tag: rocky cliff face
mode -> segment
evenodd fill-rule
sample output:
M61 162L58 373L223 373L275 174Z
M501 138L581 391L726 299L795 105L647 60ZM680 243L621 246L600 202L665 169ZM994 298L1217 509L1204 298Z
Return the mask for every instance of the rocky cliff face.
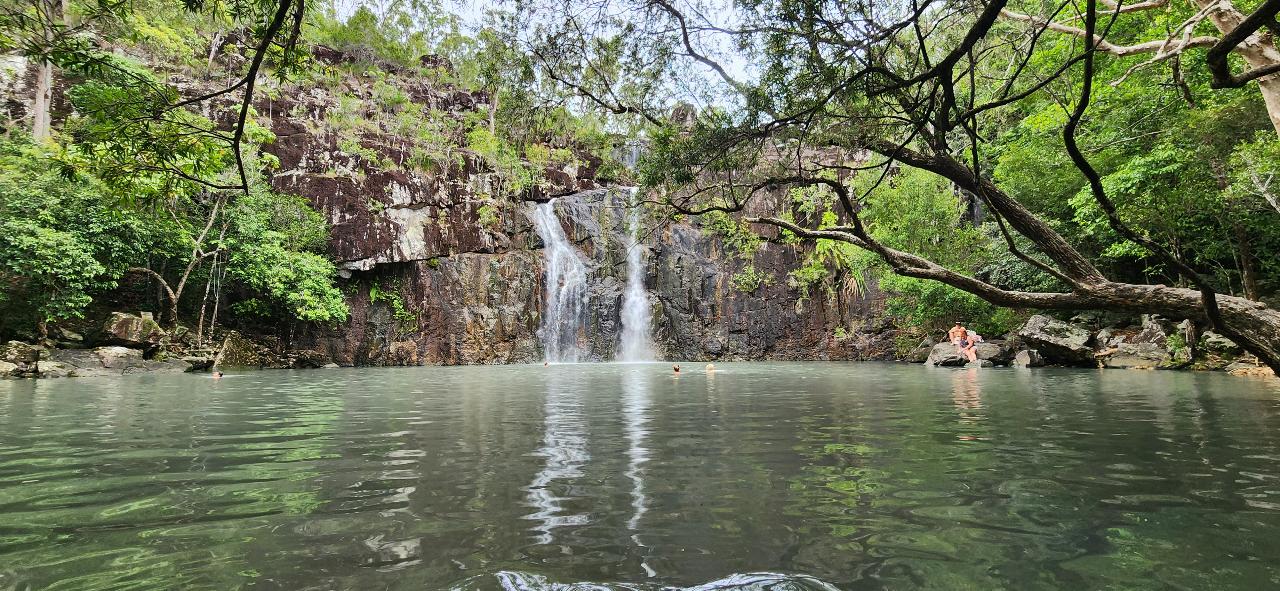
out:
M294 347L314 349L340 363L380 365L518 363L542 359L537 333L544 304L543 246L529 218L534 202L554 198L557 217L589 269L586 323L579 340L589 359L612 359L621 329L619 312L625 280L625 249L628 244L626 190L600 186L590 157L546 167L542 183L514 197L497 198L501 177L474 154L462 148L447 165L429 170L405 166L415 145L386 126L365 82L351 79L334 88L293 89L260 106L278 139L268 150L281 160L272 182L279 189L303 195L326 215L333 229L329 248L342 270L353 317L341 326L307 328L294 337ZM871 299L834 306L818 297L801 303L801 293L788 286L787 274L805 253L797 246L766 243L756 257L755 268L765 274L765 283L749 295L734 289L731 278L743 265L692 221L644 220L645 282L651 293L654 341L664 359L771 358L788 359L885 357L892 348L891 338L861 343L857 338L835 339L836 328L874 311ZM400 81L412 107L429 116L458 118L484 110L487 97L418 81ZM338 132L324 125L329 113L353 95L365 101L357 114L370 124ZM766 209L779 207L777 199L759 205Z

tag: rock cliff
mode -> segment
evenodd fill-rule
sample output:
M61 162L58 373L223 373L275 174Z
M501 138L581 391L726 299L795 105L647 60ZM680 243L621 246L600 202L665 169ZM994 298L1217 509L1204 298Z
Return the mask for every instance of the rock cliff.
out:
M281 161L272 183L279 189L303 195L326 216L333 229L328 249L341 267L352 315L348 324L304 328L292 336L293 348L314 350L342 364L379 365L514 363L538 361L542 356L537 336L544 300L542 245L528 216L534 203L554 198L557 217L589 269L586 328L579 343L590 359L612 359L621 328L619 313L625 278L625 249L628 242L626 191L596 177L599 162L587 155L544 166L541 182L514 195L501 192L502 176L471 150L459 147L439 166L410 166L421 145L393 129L365 80L347 80L335 88L290 88L260 105L278 139L267 149ZM659 219L651 212L644 222L645 283L651 294L654 341L663 359L841 359L889 356L894 342L880 334L882 325L871 321L866 332L835 330L875 314L875 291L852 303L804 299L786 278L804 254L802 246L766 243L754 260L765 281L750 294L736 290L731 279L744 265L718 239L702 231L694 221ZM486 109L487 97L408 77L390 77L410 100L406 107L428 118L461 118ZM360 121L335 130L331 123L338 108ZM759 206L776 212L783 203L780 196Z

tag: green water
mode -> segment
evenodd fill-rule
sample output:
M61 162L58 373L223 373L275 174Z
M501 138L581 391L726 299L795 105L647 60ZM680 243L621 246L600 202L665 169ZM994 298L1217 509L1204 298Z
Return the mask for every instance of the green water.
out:
M0 382L0 589L831 589L1280 589L1280 387L1273 381L1189 373L1063 370L944 370L897 364L723 364L711 376L687 366L677 379L666 365L592 365L324 370L231 375L219 381L194 375Z

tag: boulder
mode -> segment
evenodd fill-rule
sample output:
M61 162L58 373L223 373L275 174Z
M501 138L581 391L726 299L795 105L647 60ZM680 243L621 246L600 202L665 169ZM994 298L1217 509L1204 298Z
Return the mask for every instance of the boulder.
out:
M1167 365L1173 358L1163 346L1152 343L1123 343L1117 346L1098 353L1097 358L1102 367L1120 369L1154 369Z
M10 341L4 345L0 347L0 363L5 364L0 369L0 377L9 377L13 378L38 377L38 363L40 359L48 357L48 350L42 346L28 344L20 341Z
M1012 364L1016 367L1040 367L1045 364L1043 359L1037 350L1033 349L1025 349L1018 352L1015 356Z
M926 360L926 364L933 366L960 367L969 363L967 359L954 344L947 342L934 345L931 349ZM981 342L975 347L978 360L987 361L993 365L1007 365L1012 358L1011 351L999 342Z
M994 365L1002 366L1007 365L1012 362L1014 354L1014 350L1006 345L1004 341L993 340L978 343L976 350L978 359L989 361Z
M41 361L38 365L39 373L40 377L47 378L59 378L72 377L76 375L76 368L68 364L56 361Z
M42 347L18 341L10 341L0 348L0 361L4 361L10 363L20 365L37 363L42 357L47 357L47 350Z
M309 369L320 368L331 362L330 356L315 350L302 350L296 352L291 355L290 367L296 369Z
M331 363L327 363L322 366L323 369L336 369L341 367L336 363L329 362Z
M926 359L926 364L932 366L937 366L958 367L967 364L967 358L961 354L956 346L948 342L949 343L940 343L932 347Z
M932 341L926 341L919 346L913 349L905 355L903 360L913 363L924 363L928 361L935 345Z
M1201 338L1201 346L1206 350L1214 353L1223 354L1238 354L1241 350L1239 346L1231 340L1226 337L1211 331L1206 331Z
M967 363L964 367L969 368L987 368L994 367L995 364L990 361L986 359L977 359L979 360Z
M1141 330L1127 341L1131 343L1147 343L1165 346L1169 337L1176 329L1173 323L1163 318L1153 315L1145 314L1141 316Z
M196 372L203 371L208 371L213 365L213 358L208 356L192 355L181 357L181 360L187 363L189 367L188 371Z
M127 369L144 367L143 351L136 349L120 346L105 346L93 349L93 354L98 358L100 366L107 369L118 370L122 372Z
M83 346L84 340L84 336L79 333L63 327L59 327L56 331L57 339L59 346L70 348L74 348Z
M1230 375L1239 376L1270 377L1274 377L1275 373L1268 366L1245 362L1236 362L1227 366L1226 370Z
M1118 334L1115 329L1109 327L1101 329L1096 335L1094 340L1100 347L1107 348L1118 346L1119 344L1124 343L1126 339L1124 335Z
M105 340L114 345L149 349L157 347L165 341L168 335L149 315L141 316L118 312L113 312L103 327Z
M182 359L153 359L151 360L145 360L140 364L126 366L123 370L124 374L143 373L181 373L191 371L191 365Z
M1089 344L1093 336L1088 330L1081 326L1061 321L1042 315L1033 315L1017 333L1018 340L1029 348L1036 349L1046 362L1067 365L1093 365L1093 352Z
M213 363L213 367L254 367L259 368L263 367L265 357L261 352L256 344L239 334L231 331L224 340Z

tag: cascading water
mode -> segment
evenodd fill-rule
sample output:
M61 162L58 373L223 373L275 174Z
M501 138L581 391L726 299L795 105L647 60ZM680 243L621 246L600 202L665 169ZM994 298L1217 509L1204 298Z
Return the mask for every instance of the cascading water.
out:
M536 205L531 216L537 233L544 243L545 283L545 306L542 318L542 325L538 332L546 362L577 362L582 352L578 338L583 332L585 321L584 315L587 293L587 270L577 251L570 243L554 211L554 200L548 203Z
M640 238L640 207L635 201L636 189L631 187L628 207L630 212L628 217L630 242L627 248L627 279L621 312L622 329L617 359L621 361L635 362L655 360L650 334L651 317L649 297L644 285L644 270L642 258L643 251Z

